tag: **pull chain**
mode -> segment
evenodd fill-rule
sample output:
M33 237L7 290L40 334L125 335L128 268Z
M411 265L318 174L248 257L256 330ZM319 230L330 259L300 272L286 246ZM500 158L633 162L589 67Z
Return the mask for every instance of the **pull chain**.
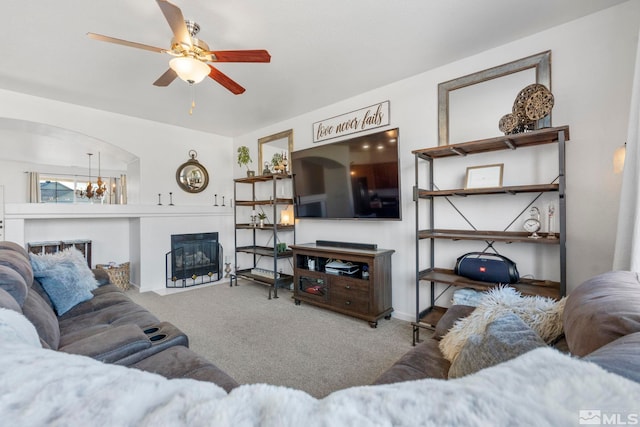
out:
M191 101L191 107L189 111L189 114L192 115L195 107L195 89L193 83L190 83Z

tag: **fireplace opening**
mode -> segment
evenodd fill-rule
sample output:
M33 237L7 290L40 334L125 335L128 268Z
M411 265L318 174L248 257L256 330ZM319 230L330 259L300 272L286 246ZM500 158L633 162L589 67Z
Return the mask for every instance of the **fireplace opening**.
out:
M218 240L218 232L209 232L205 233L171 235L171 251L167 255L167 287L180 287L191 286L218 280L221 278L221 271L222 247Z

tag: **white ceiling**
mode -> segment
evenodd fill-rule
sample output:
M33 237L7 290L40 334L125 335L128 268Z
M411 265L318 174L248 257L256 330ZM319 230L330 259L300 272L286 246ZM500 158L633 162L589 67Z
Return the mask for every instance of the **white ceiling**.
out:
M217 64L218 68L247 89L243 95L234 95L209 78L195 86L196 110L189 116L191 97L188 85L178 79L165 89L151 85L168 67L170 56L89 39L85 33L92 32L168 49L172 33L155 0L63 0L49 1L1 0L0 32L3 41L0 75L0 88L6 89L227 136L237 136L506 43L620 3L626 0L347 0L212 0L208 1L174 0L186 19L194 19L202 28L198 36L214 50L267 49L273 57L270 64Z

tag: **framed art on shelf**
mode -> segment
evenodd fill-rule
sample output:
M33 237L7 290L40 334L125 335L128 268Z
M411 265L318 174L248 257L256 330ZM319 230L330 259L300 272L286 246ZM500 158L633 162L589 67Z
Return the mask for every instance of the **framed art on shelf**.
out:
M464 189L491 188L502 187L503 169L504 164L494 164L490 165L467 167L466 172L465 184Z

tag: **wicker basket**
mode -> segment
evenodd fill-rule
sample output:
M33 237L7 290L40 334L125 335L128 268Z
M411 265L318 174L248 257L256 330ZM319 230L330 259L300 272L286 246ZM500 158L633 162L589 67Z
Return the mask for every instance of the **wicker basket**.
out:
M114 266L107 264L97 264L96 268L104 270L108 275L111 283L123 290L128 290L130 286L130 262L126 262L119 265Z

